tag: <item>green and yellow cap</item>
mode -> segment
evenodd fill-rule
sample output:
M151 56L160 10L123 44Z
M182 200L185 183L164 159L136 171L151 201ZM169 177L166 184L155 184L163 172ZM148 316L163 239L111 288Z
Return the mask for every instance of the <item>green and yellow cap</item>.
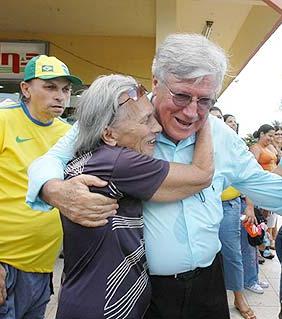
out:
M24 71L24 81L31 80L37 78L45 80L51 79L59 77L64 77L74 84L81 85L82 81L78 77L71 75L67 66L61 61L55 57L51 57L44 55L40 55L31 59L27 64Z

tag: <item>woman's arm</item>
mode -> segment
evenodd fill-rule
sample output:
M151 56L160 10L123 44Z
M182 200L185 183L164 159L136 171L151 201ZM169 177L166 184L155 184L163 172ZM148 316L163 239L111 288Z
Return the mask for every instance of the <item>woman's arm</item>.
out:
M279 175L282 176L282 158L281 158L279 163L275 170L272 172Z
M275 148L271 143L268 147L269 150L277 156L278 154L278 152L276 148Z
M247 222L251 224L257 224L257 220L255 216L254 207L253 203L252 202L249 198L246 197L245 199L246 201L246 207L244 213L246 215L246 219L245 222Z
M157 201L171 201L183 199L197 193L211 184L213 176L214 170L213 147L210 126L208 119L199 133L198 132L193 159L191 164L170 163L169 173L159 188L150 200Z
M253 154L258 162L259 159L261 154L261 150L259 146L256 144L253 145L249 147L251 148L249 149L252 154L253 152Z

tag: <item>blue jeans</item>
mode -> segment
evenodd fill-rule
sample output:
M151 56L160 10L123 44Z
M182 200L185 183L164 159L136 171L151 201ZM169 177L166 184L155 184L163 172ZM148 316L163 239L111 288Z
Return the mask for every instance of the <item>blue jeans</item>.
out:
M50 273L34 273L21 271L7 264L2 264L6 272L6 280L7 298L5 303L0 306L0 319L43 319L47 304L50 299Z
M248 239L247 233L244 227L242 225L241 228L241 248L243 265L244 273L244 287L249 287L256 283L258 283L258 273L259 269L258 266L257 249L249 244ZM242 213L243 213L246 207L246 205L244 200L242 200Z
M275 242L276 253L282 268L282 226L281 226L278 232ZM282 304L282 269L281 267L280 282L280 301Z
M224 274L226 289L234 291L242 291L244 287L244 282L242 256L241 252L240 231L241 202L241 197L231 200L222 202L223 208L223 219L220 224L219 237L223 246L221 251L223 258Z
M246 230L242 226L241 233L241 244L243 260L244 274L244 285L245 287L249 287L256 283L258 283L258 271L259 271L258 267L257 252L256 247L251 246L248 242Z

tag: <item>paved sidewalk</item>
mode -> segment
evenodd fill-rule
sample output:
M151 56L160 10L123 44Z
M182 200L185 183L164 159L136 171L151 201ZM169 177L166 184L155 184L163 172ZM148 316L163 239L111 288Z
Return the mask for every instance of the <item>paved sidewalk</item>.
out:
M270 287L265 290L264 294L260 295L251 292L246 290L245 293L246 298L249 304L255 312L257 316L257 319L274 319L278 318L278 314L280 309L279 298L280 268L281 270L280 263L276 257L272 260L266 260L264 264L260 266L260 279L269 283ZM46 319L55 319L56 310L57 304L57 296L59 288L60 276L62 271L63 263L63 259L58 259L56 265L54 274L54 278L55 296L52 296L47 308L46 313ZM233 295L229 291L228 295L230 308L231 318L234 319L238 319L242 318L238 312L233 305Z
M247 301L251 307L254 311L258 319L277 319L280 308L279 297L280 275L281 265L276 257L272 260L266 260L264 264L259 266L259 276L261 280L269 283L270 287L264 290L264 294L256 294L250 291L245 290L245 294ZM232 294L233 293L228 292L229 301L231 317L233 319L238 319L242 318L238 312L233 305L234 300Z
M46 310L45 317L47 319L55 319L56 312L57 306L58 293L60 286L61 275L63 268L63 259L57 259L57 261L55 267L53 280L54 286L54 290L55 294L51 296L51 299L48 305Z

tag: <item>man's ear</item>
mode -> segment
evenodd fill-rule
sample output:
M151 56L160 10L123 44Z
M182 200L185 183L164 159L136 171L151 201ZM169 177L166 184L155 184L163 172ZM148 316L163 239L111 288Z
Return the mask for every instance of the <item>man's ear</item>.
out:
M114 129L110 127L106 127L103 131L101 139L103 140L105 144L112 146L116 146L117 144L117 137L118 137L116 132L115 129Z
M29 90L30 88L30 84L24 81L23 80L20 84L21 91L23 95L26 99L29 99L30 98L30 94Z

